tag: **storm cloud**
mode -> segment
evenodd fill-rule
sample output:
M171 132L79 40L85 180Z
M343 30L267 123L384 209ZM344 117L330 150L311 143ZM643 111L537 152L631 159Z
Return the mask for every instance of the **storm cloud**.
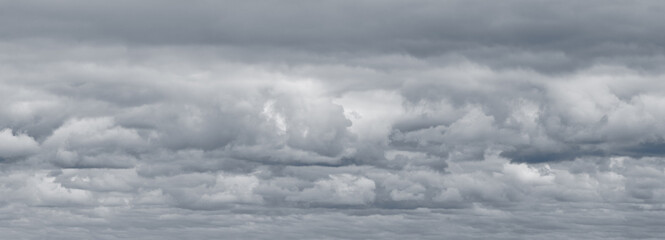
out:
M661 1L389 1L104 1L0 1L0 214L0 238L14 239L73 238L118 239L190 238L275 239L307 238L326 239L468 239L563 238L618 239L658 238L663 235L665 196L665 80L665 38L662 12L665 6Z

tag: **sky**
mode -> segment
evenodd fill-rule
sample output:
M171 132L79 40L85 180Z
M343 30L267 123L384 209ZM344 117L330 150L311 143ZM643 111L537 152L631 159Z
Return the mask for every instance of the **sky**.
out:
M665 235L665 40L665 2L656 0L559 0L410 0L318 0L195 1L0 0L0 239L508 239L656 239Z

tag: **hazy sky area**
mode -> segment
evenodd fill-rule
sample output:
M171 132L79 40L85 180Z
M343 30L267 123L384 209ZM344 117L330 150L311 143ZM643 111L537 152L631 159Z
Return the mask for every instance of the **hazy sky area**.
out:
M0 0L0 239L546 239L660 239L665 232L665 0L557 0L408 0L323 0L191 1Z

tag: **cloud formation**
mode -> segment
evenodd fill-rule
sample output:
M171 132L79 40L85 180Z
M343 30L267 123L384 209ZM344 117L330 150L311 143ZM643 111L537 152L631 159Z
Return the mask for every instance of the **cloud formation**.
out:
M62 0L45 3L36 1L0 1L0 172L0 230L6 238L103 238L211 238L223 235L231 238L418 239L464 238L615 239L657 238L662 235L665 168L665 98L663 36L659 10L665 8L659 1L622 2L618 1L435 1L269 1L247 2L217 1L86 1Z

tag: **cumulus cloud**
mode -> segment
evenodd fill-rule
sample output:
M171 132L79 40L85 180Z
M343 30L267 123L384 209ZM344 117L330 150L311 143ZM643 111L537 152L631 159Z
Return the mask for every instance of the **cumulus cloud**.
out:
M364 177L358 177L347 174L338 174L336 175L330 175L329 179L316 181L313 187L306 189L294 196L287 198L287 200L296 201L302 201L315 204L346 205L359 205L371 203L374 201L375 193L374 195L375 183L373 181Z
M665 98L663 36L659 1L620 2L592 1L579 2L485 1L285 1L232 2L226 1L94 1L60 0L46 3L34 1L0 1L0 108L0 231L8 238L28 239L115 238L272 238L372 239L515 238L559 239L564 238L658 238L663 220L665 136Z
M8 128L0 131L0 157L4 160L20 157L24 157L35 153L39 150L39 146L37 142L31 137L25 134L14 134L12 130Z
M116 167L132 167L136 160L132 155L135 155L145 143L135 130L125 129L121 127L114 126L113 120L109 118L98 118L94 119L74 119L67 122L62 126L55 130L43 143L43 147L51 149L51 154L45 156L57 165L64 167L89 167L93 168Z

